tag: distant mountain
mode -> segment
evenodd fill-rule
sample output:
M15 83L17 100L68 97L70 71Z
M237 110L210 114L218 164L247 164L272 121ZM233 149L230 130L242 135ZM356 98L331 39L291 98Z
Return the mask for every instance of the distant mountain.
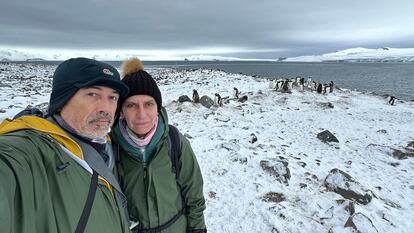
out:
M187 57L183 60L188 61L276 61L272 59L251 59L232 57L219 56L207 55L193 55L188 57Z
M372 49L357 47L320 55L314 55L294 57L284 57L276 59L246 59L234 57L230 57L209 55L191 55L184 57L158 57L156 53L152 57L139 55L139 52L129 51L118 51L114 50L110 51L55 50L4 49L0 48L0 61L12 61L55 60L65 60L72 57L86 57L101 60L106 60L119 61L132 56L137 56L143 60L173 60L196 61L264 61L287 62L374 62L414 62L414 48L391 48L385 47L376 49Z
M320 55L316 55L293 57L284 59L284 61L289 62L327 62L331 61L336 62L414 62L414 48L390 48L386 47L375 49L371 49L358 47L356 48L347 49L331 53L324 54Z

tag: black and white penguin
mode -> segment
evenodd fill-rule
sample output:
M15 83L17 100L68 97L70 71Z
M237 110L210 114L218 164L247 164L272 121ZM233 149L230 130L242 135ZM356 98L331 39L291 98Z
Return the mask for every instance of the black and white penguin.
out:
M329 93L332 93L333 91L334 86L334 82L332 81L330 81L329 86L330 90L329 88Z
M321 83L317 83L316 85L316 89L317 93L321 94L322 92L322 84Z
M301 91L304 91L304 87L305 83L304 84L304 79L302 76L299 81L299 86Z
M233 87L233 90L234 98L239 99L239 97L240 91L235 87Z
M284 92L288 92L289 90L289 80L287 79L285 80L284 80L281 87L281 91Z
M388 104L393 105L395 104L395 96L388 96L387 99Z
M199 96L199 95L196 89L193 90L193 94L192 98L194 103L199 103L199 99L200 101Z
M323 84L322 89L322 94L326 94L327 93L327 89L329 88L328 84Z
M311 89L312 89L312 83L313 85L312 81L312 77L308 77L307 81L306 82L306 86Z
M217 93L215 93L214 104L217 106L223 106L223 104L221 96Z
M253 133L251 133L251 137L252 137L250 141L248 142L252 143L255 143L257 140L257 138L255 134Z

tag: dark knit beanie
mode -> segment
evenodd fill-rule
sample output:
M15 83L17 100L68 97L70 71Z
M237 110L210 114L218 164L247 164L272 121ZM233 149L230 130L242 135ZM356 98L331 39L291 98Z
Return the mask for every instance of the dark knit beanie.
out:
M124 76L122 82L126 84L130 90L128 94L124 97L120 99L120 105L121 107L125 100L130 97L136 95L146 95L150 96L154 98L156 102L158 111L161 109L162 103L162 98L160 90L151 75L144 71L144 66L138 58L133 58L124 61L122 65L122 72Z
M61 63L56 69L53 76L52 92L50 97L48 114L52 115L59 112L69 100L79 89L94 86L103 86L111 88L117 91L120 95L120 97L126 96L128 92L128 88L122 81L121 83L119 72L112 66L106 63L86 58L72 58Z

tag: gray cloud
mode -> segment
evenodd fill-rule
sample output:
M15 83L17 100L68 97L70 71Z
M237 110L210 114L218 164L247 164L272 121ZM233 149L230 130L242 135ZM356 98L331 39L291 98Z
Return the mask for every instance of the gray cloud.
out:
M414 18L410 10L414 9L414 1L404 0L393 3L387 0L347 1L333 1L321 0L307 1L295 0L287 1L265 0L252 1L242 0L211 0L207 1L193 0L159 1L123 0L119 1L99 0L73 0L69 1L43 0L39 1L29 0L10 1L1 3L0 14L0 46L50 48L88 49L181 50L213 51L218 55L231 55L248 58L270 58L324 53L356 46L373 47L391 46L396 47L414 47L414 28L410 25Z

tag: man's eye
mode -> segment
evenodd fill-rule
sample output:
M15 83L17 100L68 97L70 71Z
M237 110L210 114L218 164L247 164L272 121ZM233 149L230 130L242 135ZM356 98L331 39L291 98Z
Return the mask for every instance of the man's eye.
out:
M111 95L110 100L114 101L118 101L119 98L116 96L112 96Z
M88 93L87 95L92 97L96 97L97 95L97 93L91 92L92 93Z
M131 108L135 105L131 104L126 104L125 108L126 107L127 108Z

